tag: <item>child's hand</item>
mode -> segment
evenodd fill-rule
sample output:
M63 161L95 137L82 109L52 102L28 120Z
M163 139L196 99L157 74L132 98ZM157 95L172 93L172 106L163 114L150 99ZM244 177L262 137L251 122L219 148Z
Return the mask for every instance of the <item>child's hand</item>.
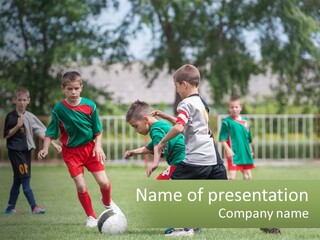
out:
M48 154L48 150L43 149L39 151L38 155L38 159L41 160L45 158Z
M93 150L93 156L98 156L99 161L103 164L106 159L106 156L101 146L95 146Z
M125 159L129 159L130 157L134 156L134 152L131 150L127 150L124 155Z
M51 143L57 152L60 153L62 150L61 146L52 141Z
M227 151L226 149L226 156L228 159L232 159L234 155L234 151L233 153L232 149L228 149Z
M17 125L20 127L22 127L24 123L25 119L25 117L23 114L19 116L18 119Z
M152 166L147 169L147 177L151 177L150 176L154 170L158 167L158 164L157 163L153 163L154 164L150 165Z
M153 111L149 114L154 117L158 116L162 118L164 118L165 113L163 113L163 112L159 110L154 110L156 111Z
M158 148L158 153L161 155L163 153L166 148L166 143L161 141L160 141L157 146Z

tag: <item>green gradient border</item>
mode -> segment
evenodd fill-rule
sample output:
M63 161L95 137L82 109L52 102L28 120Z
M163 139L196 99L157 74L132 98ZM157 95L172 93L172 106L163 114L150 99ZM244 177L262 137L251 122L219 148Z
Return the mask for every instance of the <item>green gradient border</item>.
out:
M319 181L313 180L283 180L221 181L199 180L163 181L152 180L138 181L136 187L130 194L130 199L139 216L137 226L145 228L148 227L187 227L220 228L244 228L267 227L300 228L320 228L320 188ZM277 201L246 201L242 199L241 201L228 201L224 198L220 201L215 201L209 204L209 198L210 194L227 192L231 195L237 192L263 192L264 190L270 192L276 192L280 190L288 193L293 192L299 193L302 192L307 192L308 199L302 199L302 201L283 201L277 197ZM257 215L250 218L235 217L237 212L243 212L247 214L254 213ZM219 215L220 209L227 209L229 217L222 218L226 215ZM271 219L266 218L259 213L273 213ZM285 214L285 217L276 217L277 212ZM196 197L193 201L189 197ZM176 199L172 198L176 193ZM161 193L163 198L158 197ZM143 194L145 190L147 194Z

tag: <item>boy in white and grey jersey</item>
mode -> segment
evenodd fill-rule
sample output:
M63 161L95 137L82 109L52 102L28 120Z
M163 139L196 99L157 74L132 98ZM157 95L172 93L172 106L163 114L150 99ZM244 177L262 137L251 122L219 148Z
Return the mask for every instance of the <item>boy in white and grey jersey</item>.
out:
M183 132L185 137L186 151L186 155L185 160L178 165L171 176L171 179L208 179L227 180L226 170L218 152L214 146L214 142L208 127L209 118L207 105L201 98L198 93L198 86L200 82L200 74L197 68L189 63L179 68L174 74L173 79L177 92L182 99L177 108L178 115L175 117L168 115L160 111L151 112L153 116L159 116L171 122L174 126L164 137L158 144L158 148L159 152L163 151L167 142L178 134ZM195 229L185 228L181 231L176 231L173 227L166 230L167 235L174 236L192 236ZM261 228L262 232L279 234L281 232L279 228Z
M204 166L207 165L217 165L217 159L216 154L214 150L214 144L209 134L208 121L208 114L205 110L205 108L198 94L194 94L187 97L179 104L177 109L178 111L177 119L176 123L184 125L184 131L186 150L186 156L184 162L189 164L200 165Z
M198 94L198 86L200 82L200 74L197 68L193 65L187 64L179 68L174 74L173 79L177 92L183 100L179 104L177 108L178 115L175 117L168 115L160 111L151 112L153 116L158 116L168 120L174 125L170 132L165 135L163 139L159 142L158 147L159 151L163 151L165 147L165 143L174 137L178 134L183 132L185 138L186 152L186 156L183 162L179 164L170 179L212 179L227 180L227 174L223 162L218 155L215 149L214 143L208 127L209 118L206 104L204 102Z

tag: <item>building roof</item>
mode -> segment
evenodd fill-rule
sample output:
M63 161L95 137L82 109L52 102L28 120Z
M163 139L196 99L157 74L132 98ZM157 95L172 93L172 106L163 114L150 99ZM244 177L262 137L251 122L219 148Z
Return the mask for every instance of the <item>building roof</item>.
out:
M89 66L82 67L78 70L82 73L84 79L96 87L112 93L112 99L115 103L124 104L130 104L138 99L149 103L150 104L165 104L172 105L175 98L175 89L172 80L172 73L171 75L165 72L161 72L150 88L148 85L148 81L140 71L140 66L138 62L132 64L131 68L124 68L121 63L110 66L108 70L102 67L99 63L95 63ZM249 94L248 96L249 100L254 100L255 96L271 95L272 91L270 86L276 82L276 78L269 75L258 75L250 77L249 86ZM210 104L212 103L211 96L211 85L206 81L202 81L199 87L199 90L202 97Z

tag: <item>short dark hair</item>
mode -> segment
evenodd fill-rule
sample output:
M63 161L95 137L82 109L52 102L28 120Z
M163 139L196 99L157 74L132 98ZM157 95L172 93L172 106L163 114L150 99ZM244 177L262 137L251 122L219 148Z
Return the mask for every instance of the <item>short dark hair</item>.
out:
M174 81L180 84L183 82L181 81L185 81L189 83L194 86L198 87L198 84L199 86L201 80L201 76L199 70L194 66L190 64L185 64L175 71L174 75L173 76Z
M229 105L231 102L239 101L240 103L240 105L242 105L240 97L236 96L231 96L228 102Z
M65 87L68 83L77 81L81 84L79 85L83 85L82 77L80 73L75 71L70 71L65 73L64 73L62 77L62 86Z
M126 121L128 122L134 119L136 120L140 120L144 118L143 117L149 114L150 114L150 107L148 103L141 101L137 100L133 103L132 103L127 112L126 117Z
M237 96L231 96L229 100L229 102L238 101L240 101L240 98Z

